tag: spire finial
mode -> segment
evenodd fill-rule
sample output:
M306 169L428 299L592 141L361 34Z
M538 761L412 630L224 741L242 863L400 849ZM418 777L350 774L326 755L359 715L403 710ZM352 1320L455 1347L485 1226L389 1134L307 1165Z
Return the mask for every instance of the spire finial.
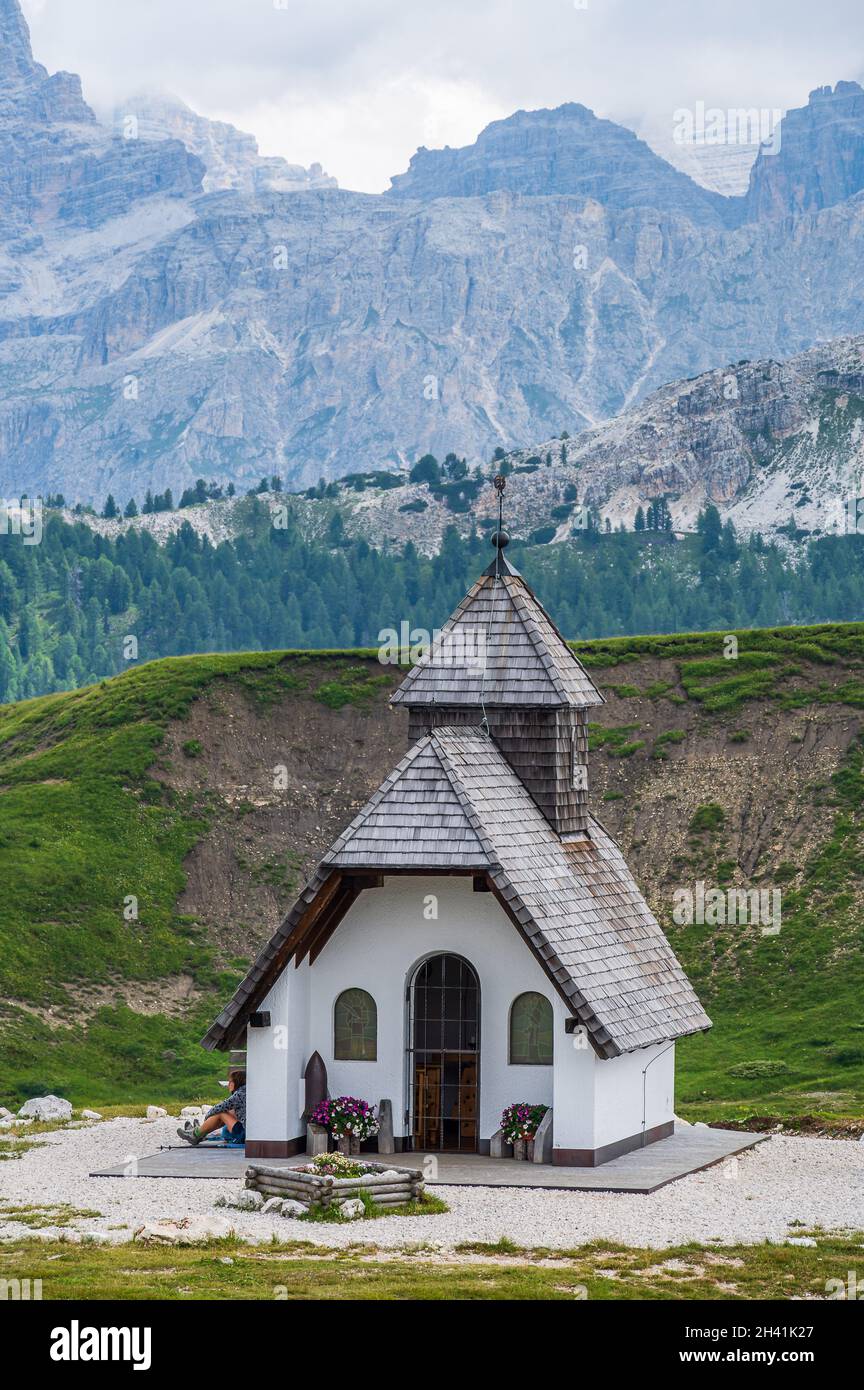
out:
M498 496L498 526L491 538L491 542L496 551L496 575L498 559L503 548L509 543L509 536L503 529L503 497L506 486L506 476L502 473L497 473L493 479L493 485Z

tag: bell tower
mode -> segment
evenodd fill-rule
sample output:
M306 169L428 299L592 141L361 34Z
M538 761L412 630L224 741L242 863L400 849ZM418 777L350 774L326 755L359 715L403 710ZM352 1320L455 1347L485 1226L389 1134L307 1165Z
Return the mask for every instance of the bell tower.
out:
M409 709L409 738L412 743L436 726L480 726L489 734L559 837L586 836L588 827L587 710L604 701L588 675L527 584L507 560L504 551L509 539L501 524L505 478L494 479L499 499L499 526L492 538L496 556L446 623L435 643L414 666L392 697L391 704Z

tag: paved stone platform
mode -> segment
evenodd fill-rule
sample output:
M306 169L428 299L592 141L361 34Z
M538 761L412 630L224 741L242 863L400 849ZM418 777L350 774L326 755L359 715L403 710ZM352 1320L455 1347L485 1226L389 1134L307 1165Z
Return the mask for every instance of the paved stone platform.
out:
M394 1166L423 1168L430 1184L521 1187L640 1193L650 1193L676 1180L755 1146L769 1137L758 1133L680 1126L672 1136L622 1156L596 1168L563 1167L465 1154L393 1154ZM165 1148L138 1160L131 1173L128 1165L91 1173L91 1177L132 1177L242 1180L249 1161L289 1169L305 1162L305 1155L284 1159L247 1159L242 1149L225 1147L195 1148L183 1146Z

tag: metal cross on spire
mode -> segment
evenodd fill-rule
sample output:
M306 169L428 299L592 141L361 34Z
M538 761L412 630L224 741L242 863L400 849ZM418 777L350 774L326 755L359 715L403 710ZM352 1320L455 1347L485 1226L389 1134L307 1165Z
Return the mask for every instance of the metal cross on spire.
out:
M492 482L498 496L498 527L492 538L492 542L495 547L496 556L495 561L495 579L499 579L500 567L500 557L503 549L509 541L509 536L503 531L503 501L506 484L506 476L502 473L497 473Z

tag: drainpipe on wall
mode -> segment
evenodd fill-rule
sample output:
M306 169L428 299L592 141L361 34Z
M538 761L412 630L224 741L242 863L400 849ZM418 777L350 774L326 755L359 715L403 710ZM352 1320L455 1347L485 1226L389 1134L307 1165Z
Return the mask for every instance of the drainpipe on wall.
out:
M642 1070L643 1084L643 1109L641 1139L641 1147L645 1147L646 1121L646 1093L647 1085L646 1074L651 1065L675 1046L674 1041L668 1044L660 1053L656 1054Z

